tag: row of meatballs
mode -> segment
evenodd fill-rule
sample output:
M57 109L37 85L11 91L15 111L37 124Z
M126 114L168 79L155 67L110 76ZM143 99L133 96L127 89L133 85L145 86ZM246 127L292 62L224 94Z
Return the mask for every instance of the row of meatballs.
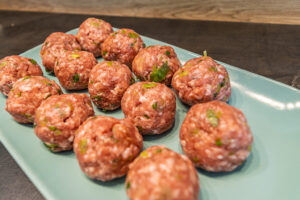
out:
M189 60L182 68L173 47L157 45L146 47L138 34L131 29L123 29L113 32L109 23L91 17L82 23L76 36L62 33L53 33L45 40L41 52L42 61L47 71L54 72L63 88L70 90L88 89L91 98L84 94L63 94L60 88L55 82L42 77L42 71L34 59L15 56L6 57L0 61L0 89L3 94L8 96L6 109L19 123L35 123L35 133L52 152L74 149L82 171L91 178L107 181L124 175L128 172L125 185L127 193L131 199L197 199L199 192L199 181L194 166L210 171L231 171L245 161L251 151L252 135L243 113L237 109L224 103L229 99L231 91L229 77L225 68L206 55ZM160 134L170 129L174 122L176 107L176 97L168 85L172 85L175 92L184 103L192 105L181 127L180 140L182 148L188 158L162 146L153 146L140 153L143 146L142 135L151 134ZM126 117L120 120L111 117L95 116L90 100L100 109L113 110L121 107ZM95 57L100 55L106 60L97 64ZM140 81L136 83L129 66Z

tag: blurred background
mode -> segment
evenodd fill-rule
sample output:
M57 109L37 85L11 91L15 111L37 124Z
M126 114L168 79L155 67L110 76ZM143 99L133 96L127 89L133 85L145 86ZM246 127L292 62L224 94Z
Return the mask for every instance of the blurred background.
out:
M242 0L91 0L87 1L83 0L0 0L0 10L7 10L31 11L46 12L98 15L123 16L128 16L154 18L188 19L191 20L208 20L234 22L254 22L261 23L284 24L300 24L300 0L250 0L246 1Z

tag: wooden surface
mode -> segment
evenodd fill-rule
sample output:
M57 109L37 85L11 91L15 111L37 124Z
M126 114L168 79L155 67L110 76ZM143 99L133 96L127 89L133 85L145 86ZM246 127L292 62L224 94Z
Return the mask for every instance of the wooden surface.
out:
M178 19L201 20L223 21L236 22L253 22L262 23L285 24L300 24L300 0L251 0L247 1L243 0L91 0L87 1L83 0L0 0L0 9L3 10L41 11L45 12L68 13L121 16L129 16L153 18L173 18Z
M209 55L216 59L244 69L273 79L287 84L300 89L300 26L284 25L250 24L252 23L232 23L199 21L139 18L102 16L101 18L108 21L115 27L128 27L134 29L139 33L183 48L201 54L205 48ZM0 48L0 58L10 55L21 53L43 42L46 37L51 33L55 31L67 31L77 27L88 15L82 15L55 14L43 13L10 12L0 12L0 39L2 48ZM0 143L0 200L16 200L20 199L25 200L35 200L44 199L37 190Z

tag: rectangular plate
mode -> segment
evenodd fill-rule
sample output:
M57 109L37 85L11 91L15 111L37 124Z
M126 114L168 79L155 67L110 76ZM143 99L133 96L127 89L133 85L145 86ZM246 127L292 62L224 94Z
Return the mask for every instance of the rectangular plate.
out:
M262 199L278 200L287 199L300 199L299 185L300 175L300 144L300 91L296 89L263 77L220 62L227 68L231 79L232 93L229 104L242 110L246 116L254 136L254 142L251 155L243 165L233 172L229 173L210 173L198 170L201 191L199 199L212 200L220 199L224 200L241 199L245 200ZM81 171L73 152L51 153L34 134L32 126L16 123L8 113L4 110L6 97L0 95L0 139L3 144L36 186L47 199L126 199L124 187L124 178L119 179L104 183L88 179ZM174 128L163 135L144 137L144 148L158 144L162 144L182 154L179 139L179 130L188 108L177 99L177 110ZM171 45L174 49L182 63L199 55ZM41 66L40 50L41 45L27 51L21 55L35 59ZM114 112L104 113L95 108L96 115L108 115L118 118L123 118L123 114L120 109ZM142 37L146 45L169 45L146 37ZM44 71L44 75L48 78L58 82L55 76L49 75ZM68 32L75 34L77 29Z

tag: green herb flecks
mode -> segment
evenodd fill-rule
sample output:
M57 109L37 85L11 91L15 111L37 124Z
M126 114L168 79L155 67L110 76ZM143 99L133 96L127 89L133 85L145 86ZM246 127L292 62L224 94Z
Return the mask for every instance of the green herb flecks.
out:
M148 156L148 152L147 151L143 151L140 155L140 157L147 158Z
M215 66L211 66L209 69L209 71L217 72L218 71L216 67Z
M155 87L158 85L155 83L145 83L145 85L144 83L142 87L146 89Z
M122 30L121 32L122 34L126 34L126 30Z
M48 144L44 143L44 144L49 150L53 152L55 149L56 148L59 146L56 144Z
M56 136L57 135L60 135L61 133L61 132L57 127L53 126L49 126L48 128L49 130L54 132Z
M214 94L214 98L217 96L221 89L225 84L225 77L222 82L218 84L216 91Z
M34 65L38 64L37 63L34 59L29 59L30 62Z
M61 89L57 89L58 94L61 95L62 94L62 90Z
M92 99L96 101L101 101L101 97L99 96L93 96Z
M170 51L166 50L165 54L169 57L170 57Z
M24 80L30 79L32 77L28 76L24 76L23 79Z
M18 92L17 96L18 95L19 98L22 94L22 92Z
M151 118L146 114L144 114L144 117L147 119Z
M90 25L94 27L99 27L100 25L100 23L98 22L91 22Z
M220 147L221 145L222 147L222 142L220 138L217 138L215 142L216 145Z
M130 38L138 38L140 36L138 34L133 32L129 32L128 35Z
M76 73L75 74L73 77L73 82L76 83L79 81L79 75L80 74Z
M107 64L108 66L112 66L112 62L110 61L108 61Z
M152 103L152 108L155 110L157 110L158 106L158 103L156 101L153 105Z
M205 49L203 52L203 59L206 59L207 57L207 51Z
M5 61L1 63L0 66L1 67L2 67L6 66L7 62Z
M214 127L218 126L219 118L214 111L215 110L209 109L208 109L206 113L206 116L208 120L212 127Z
M160 148L156 150L155 153L161 153L162 151L162 149Z
M130 189L130 185L131 187L129 180L126 185L126 190Z
M72 53L71 56L74 60L75 59L80 58L80 55L76 53Z
M102 51L102 55L105 56L107 55L107 51Z
M153 66L153 70L151 74L150 75L150 80L156 82L160 82L164 80L170 69L169 68L167 60L166 62L164 62L162 66L159 68L157 68L155 64L155 66Z
M195 163L199 162L199 158L196 156L193 157L193 162Z
M85 154L87 150L87 140L85 139L81 139L79 142L79 150L81 154Z
M145 48L146 46L145 42L144 44L143 42L142 47Z

